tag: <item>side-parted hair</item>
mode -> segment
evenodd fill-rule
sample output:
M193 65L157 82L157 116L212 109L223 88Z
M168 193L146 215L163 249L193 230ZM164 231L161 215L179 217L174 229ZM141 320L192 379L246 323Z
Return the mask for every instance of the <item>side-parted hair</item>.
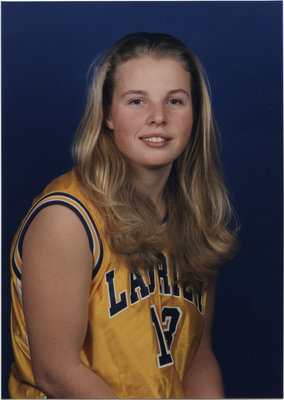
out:
M119 255L126 257L130 269L136 272L144 268L151 268L159 262L158 254L163 250L167 251L178 272L179 281L186 286L197 287L202 283L208 284L216 275L220 266L237 253L238 245L236 230L229 227L233 214L224 183L217 139L217 128L212 111L204 73L196 56L179 40L167 34L141 32L128 35L117 42L105 53L101 61L96 64L86 109L75 136L73 151L79 176L91 199L101 210L105 217L107 238L111 249ZM109 114L115 82L115 73L118 66L130 60L139 58L144 56L149 56L160 59L169 58L179 61L190 75L194 118L190 140L184 152L175 160L164 192L164 196L168 210L168 221L164 224L158 219L153 203L145 196L136 190L129 178L128 169L125 158L116 146L113 133L106 127L106 119Z

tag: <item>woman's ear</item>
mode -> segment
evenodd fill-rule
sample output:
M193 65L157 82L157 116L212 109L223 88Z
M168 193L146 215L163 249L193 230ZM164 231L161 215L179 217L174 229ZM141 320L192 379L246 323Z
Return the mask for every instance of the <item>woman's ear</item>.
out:
M113 121L112 122L112 118L109 114L106 119L106 126L111 130L115 129L114 128Z

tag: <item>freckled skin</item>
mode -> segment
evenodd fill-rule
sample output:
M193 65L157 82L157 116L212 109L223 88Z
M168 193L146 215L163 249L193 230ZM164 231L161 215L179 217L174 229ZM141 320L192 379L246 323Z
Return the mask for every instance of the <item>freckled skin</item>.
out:
M180 63L170 58L158 59L147 56L131 60L120 65L117 69L115 77L115 85L110 113L107 122L108 127L113 130L116 144L133 168L146 168L160 168L170 171L173 162L184 150L189 140L193 122L193 114L190 83L190 75Z

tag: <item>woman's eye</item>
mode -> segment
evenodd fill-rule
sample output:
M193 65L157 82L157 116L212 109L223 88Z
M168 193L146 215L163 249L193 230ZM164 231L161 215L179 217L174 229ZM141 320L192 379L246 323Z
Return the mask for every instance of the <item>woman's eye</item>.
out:
M173 105L179 104L183 103L179 100L177 99L171 99L170 98L169 103Z
M132 101L131 99L129 103L132 104L139 105L143 102L142 101L141 99L133 99Z

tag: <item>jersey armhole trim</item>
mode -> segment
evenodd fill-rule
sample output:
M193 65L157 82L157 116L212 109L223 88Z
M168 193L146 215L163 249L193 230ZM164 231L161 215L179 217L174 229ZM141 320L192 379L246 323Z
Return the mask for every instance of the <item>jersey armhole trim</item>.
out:
M35 217L42 209L51 205L62 205L67 207L73 211L80 219L86 231L90 248L94 258L94 263L92 275L92 280L96 276L101 266L103 257L103 248L101 239L95 223L90 213L83 203L73 196L69 194L60 192L54 192L40 199L32 208L25 219L17 239L13 254L13 269L18 279L21 279L21 271L16 260L22 261L22 247L25 234L32 221Z

